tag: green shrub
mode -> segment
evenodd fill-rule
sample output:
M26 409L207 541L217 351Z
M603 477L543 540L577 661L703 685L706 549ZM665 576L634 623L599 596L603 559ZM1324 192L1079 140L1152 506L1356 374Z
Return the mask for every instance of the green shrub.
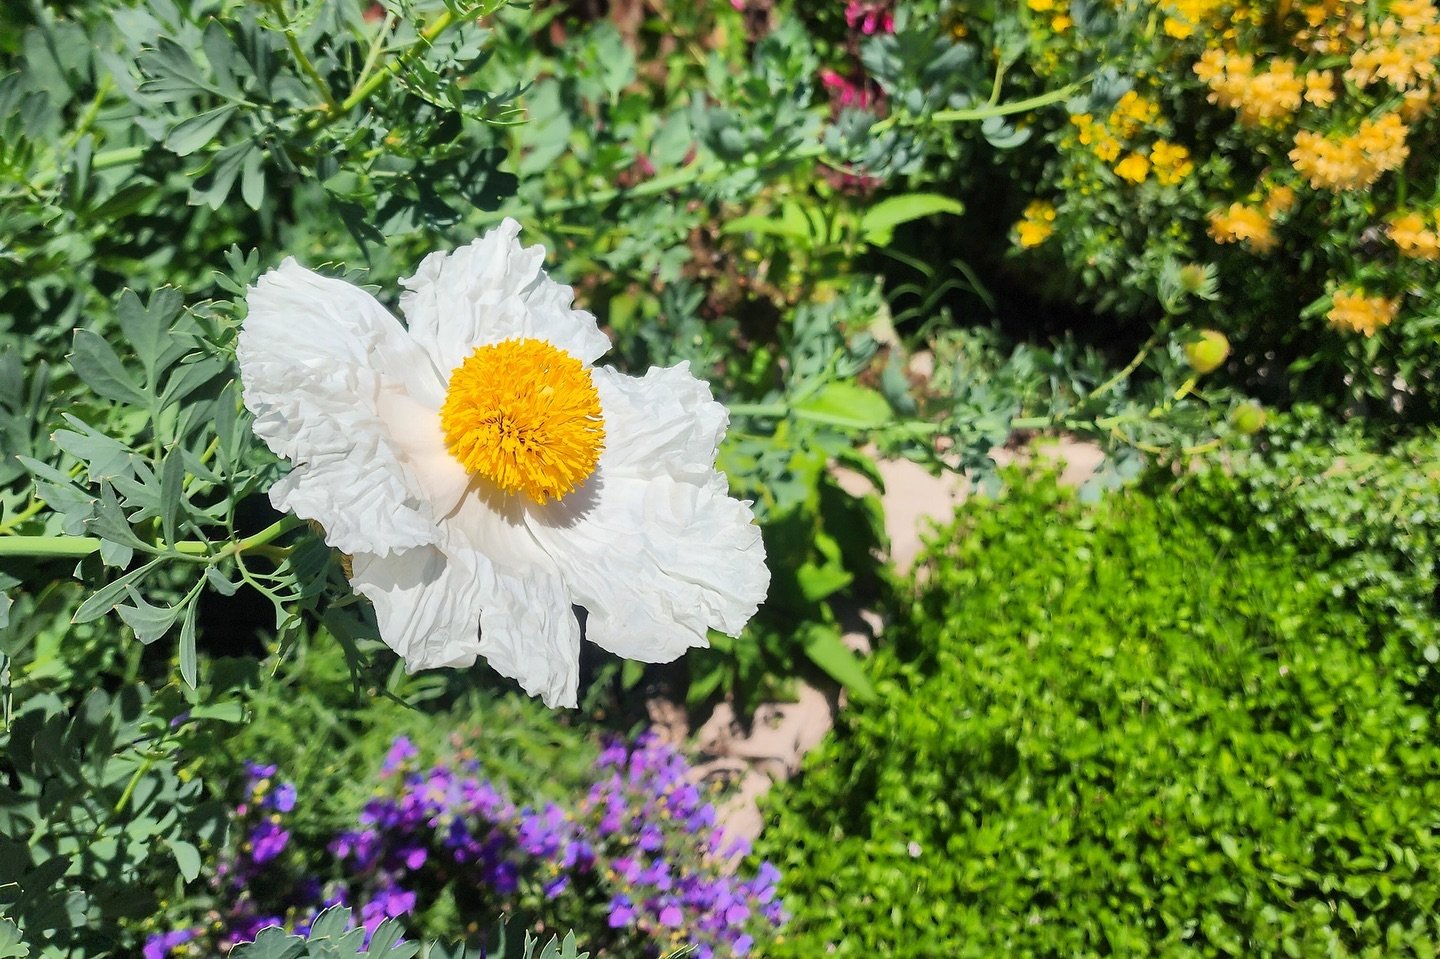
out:
M1265 444L1228 458L1224 466L1187 478L1190 499L1220 523L1240 512L1250 516L1254 532L1273 541L1289 541L1310 558L1316 580L1372 610L1385 624L1385 641L1377 650L1383 665L1433 693L1437 678L1434 664L1440 660L1440 621L1436 617L1437 581L1436 547L1440 540L1440 433L1423 433L1389 445L1367 434L1362 424L1339 425L1307 407L1280 419L1267 433Z
M934 546L910 616L914 627L871 663L881 700L852 710L800 779L777 793L761 851L781 864L794 917L789 938L774 954L1002 956L1432 956L1440 933L1436 769L1440 754L1430 714L1372 653L1386 626L1378 611L1332 589L1304 551L1234 520L1227 527L1198 507L1199 484L1163 496L1131 491L1088 507L1046 479L1017 485L997 501L972 501Z

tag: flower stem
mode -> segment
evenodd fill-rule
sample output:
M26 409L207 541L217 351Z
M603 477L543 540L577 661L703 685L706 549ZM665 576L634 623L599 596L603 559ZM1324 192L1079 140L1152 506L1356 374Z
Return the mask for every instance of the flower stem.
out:
M94 537L66 536L11 535L0 537L0 557L21 556L40 558L80 558L92 554L100 548L101 540Z
M271 10L279 22L289 50L296 63L325 101L326 109L332 112L338 107L328 84L300 45L291 24L285 14L283 4L278 0L266 0L266 4Z
M0 557L69 558L83 558L99 550L102 541L95 537L71 536L10 535L0 537ZM297 516L289 515L250 536L229 543L217 551L212 552L212 543L194 540L175 542L172 547L173 551L189 557L198 557L212 563L239 553L256 550L303 523Z
M394 76L398 74L447 30L459 20L453 8L448 7L431 22L419 31L419 40L394 59L389 61L367 77L362 69L362 78L347 97L338 103L330 101L326 108L310 126L312 132L322 129L358 107L366 101ZM481 16L486 10L482 7L476 9L475 16Z

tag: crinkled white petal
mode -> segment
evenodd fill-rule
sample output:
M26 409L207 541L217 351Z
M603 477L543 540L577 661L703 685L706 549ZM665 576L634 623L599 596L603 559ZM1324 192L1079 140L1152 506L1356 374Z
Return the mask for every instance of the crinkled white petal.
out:
M443 667L462 667L472 665L480 653L478 631L481 612L494 584L493 571L486 566L485 575L464 555L448 555L437 546L425 546L384 555L358 552L351 557L351 585L373 603L381 637L404 660L409 670Z
M533 338L547 341L589 365L609 350L609 343L590 313L572 308L573 290L550 279L543 269L544 249L538 245L523 249L518 241L519 224L508 218L483 237L451 253L437 252L426 256L413 276L400 281L407 290L399 300L412 336L446 378L479 346L514 338Z
M578 686L579 626L559 576L541 569L530 569L522 577L498 570L483 554L467 549L445 551L432 545L389 555L357 554L352 561L351 585L374 604L381 638L402 657L410 671L440 667L465 667L482 655L496 671L519 682L529 695L539 695L548 706L575 706Z
M586 638L623 657L649 662L670 662L689 648L706 646L709 627L736 636L766 595L769 579L760 532L747 505L727 495L722 481L703 484L667 476L648 478L600 475L590 507L564 523L557 521L563 502L551 510L550 522L533 522L531 532L555 561L575 602L587 609Z
M607 439L600 466L607 476L620 475L649 476L713 472L716 452L728 422L728 410L713 399L709 386L689 372L688 362L667 368L652 368L642 377L635 377L601 366L590 371L601 400Z
M252 286L247 298L249 310L237 346L245 404L255 417L254 429L274 453L292 463L292 471L271 489L271 498L276 508L322 524L328 543L348 553L392 551L434 542L438 536L432 507L403 458L395 436L412 428L411 422L393 422L380 412L386 395L406 395L415 405L438 409L444 386L432 364L399 324L373 297L351 284L320 276L288 259Z
M564 584L557 574L539 575L532 571L524 576L501 576L498 601L487 604L480 617L481 652L495 671L517 681L529 695L539 696L548 707L576 707L579 678L580 627Z
M764 598L770 580L760 531L747 504L728 496L724 479L712 466L728 414L683 364L635 378L606 369L594 370L606 424L606 447L596 474L585 487L560 502L528 510L530 532L561 571L575 601L587 609L586 638L624 657L651 662L672 661L690 647L706 646L708 628L736 635Z

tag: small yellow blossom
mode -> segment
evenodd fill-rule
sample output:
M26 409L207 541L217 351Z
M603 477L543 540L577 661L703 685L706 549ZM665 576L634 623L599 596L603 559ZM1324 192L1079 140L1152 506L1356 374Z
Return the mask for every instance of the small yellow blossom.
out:
M1156 178L1163 185L1172 185L1180 182L1193 172L1193 163L1190 159L1190 153L1186 147L1163 140L1157 140L1151 149L1150 158Z
M1201 55L1191 69L1200 80L1208 85L1222 77L1226 72L1228 61L1225 51L1218 48L1207 48Z
M1429 260L1440 259L1440 235L1435 230L1427 228L1424 217L1420 213L1412 211L1406 213L1393 215L1388 219L1386 232L1401 254L1409 258Z
M1227 209L1211 211L1207 217L1209 223L1208 234L1218 243L1239 243L1255 253L1268 253L1277 245L1278 240L1274 233L1270 219L1264 211L1237 201Z
M1109 124L1121 139L1132 139L1140 130L1159 117L1159 105L1132 90L1124 94L1110 113Z
M1304 100L1315 106L1323 108L1328 106L1336 100L1336 93L1333 86L1334 79L1332 74L1326 71L1309 71L1305 77L1305 87Z
M1158 5L1163 7L1167 15L1163 28L1166 34L1176 39L1186 39L1208 23L1212 21L1223 5L1225 0L1169 0Z
M1398 313L1399 299L1374 296L1367 296L1363 290L1342 288L1335 291L1332 297L1332 307L1325 316L1333 328L1361 333L1368 337L1373 336L1376 330L1389 325Z
M1195 27L1187 21L1168 16L1164 21L1162 28L1166 35L1172 38L1182 40L1191 36L1195 31Z
M1122 147L1119 141L1107 133L1103 132L1094 145L1094 153L1102 162L1112 163L1119 157Z
M1151 163L1147 156L1137 153L1130 153L1117 163L1114 168L1116 175L1123 179L1135 184L1143 183L1150 171Z
M1040 245L1054 233L1054 222L1056 218L1056 209L1051 203L1041 200L1032 200L1023 211L1022 219L1017 222L1014 227L1019 245L1023 248L1030 248Z
M1055 9L1057 4L1057 0L1027 0L1027 4L1030 10L1037 12L1047 12Z
M1051 28L1054 33L1063 33L1073 25L1073 20L1067 15L1061 14L1053 18L1051 22Z
M1406 91L1402 96L1400 112L1404 119L1413 123L1418 122L1429 114L1432 108L1432 104L1440 104L1440 90L1433 90L1421 87Z
M1281 185L1275 187L1268 192L1263 203L1263 209L1267 217L1272 219L1288 212L1294 207L1297 198L1294 189L1288 186Z
M1296 170L1306 177L1312 187L1336 192L1366 188L1374 184L1383 173L1400 167L1410 152L1405 140L1409 130L1396 113L1384 114L1377 120L1364 120L1352 136L1333 139L1312 131L1301 131L1296 134L1293 149L1287 154Z
M1365 41L1352 52L1346 78L1358 86L1366 86L1378 80L1401 92L1429 84L1435 79L1440 58L1440 18L1432 0L1399 0L1390 4L1387 17L1370 26Z

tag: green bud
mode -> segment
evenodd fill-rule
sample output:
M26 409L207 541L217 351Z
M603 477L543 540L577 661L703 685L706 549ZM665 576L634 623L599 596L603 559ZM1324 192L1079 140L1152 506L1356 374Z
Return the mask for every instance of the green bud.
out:
M1230 419L1232 425L1237 432L1243 435L1254 435L1264 428L1268 415L1264 407L1254 401L1248 401L1238 406L1231 412Z
M1203 329L1185 344L1183 348L1189 365L1198 374L1207 374L1219 368L1229 356L1230 346L1228 339L1223 333L1212 329Z

